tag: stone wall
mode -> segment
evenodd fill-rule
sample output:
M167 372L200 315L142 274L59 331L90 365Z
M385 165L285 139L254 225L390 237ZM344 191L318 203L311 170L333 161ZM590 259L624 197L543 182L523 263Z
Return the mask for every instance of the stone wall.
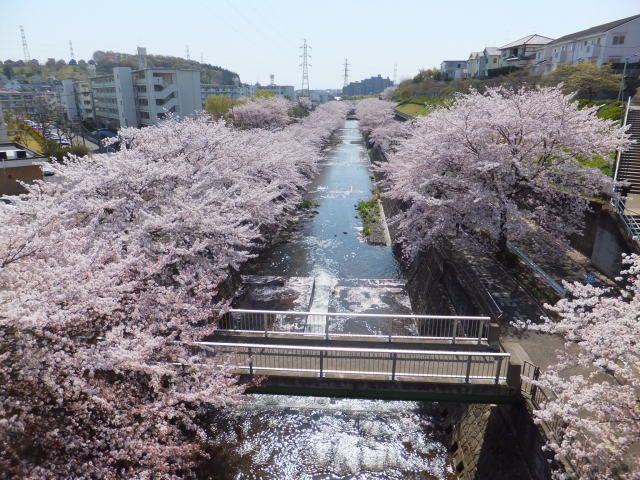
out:
M548 458L541 448L543 440L537 428L533 423L523 403L509 405L469 405L459 404L447 406L443 413L453 466L460 480L488 480L511 479L526 480L551 479Z

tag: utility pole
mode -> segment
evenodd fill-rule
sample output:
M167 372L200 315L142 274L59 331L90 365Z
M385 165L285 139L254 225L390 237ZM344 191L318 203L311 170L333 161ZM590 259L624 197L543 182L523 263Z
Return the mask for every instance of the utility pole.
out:
M344 76L343 87L347 87L347 86L349 82L348 80L349 76L349 68L348 59L345 58L344 65Z
M70 58L71 60L75 60L75 57L72 42L70 39L69 43L70 53Z
M22 41L23 49L24 60L25 62L26 63L30 61L30 55L27 43L26 37L23 26L21 24L20 28Z
M301 60L300 66L302 67L302 73L301 96L304 97L309 97L309 79L308 70L310 66L309 60L312 58L309 52L312 48L307 43L307 39L305 38L301 47L302 53L300 56Z

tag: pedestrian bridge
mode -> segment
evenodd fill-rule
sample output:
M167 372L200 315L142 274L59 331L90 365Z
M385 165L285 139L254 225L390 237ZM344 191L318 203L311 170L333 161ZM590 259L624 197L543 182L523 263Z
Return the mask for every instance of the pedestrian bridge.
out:
M222 315L217 332L205 340L194 344L202 353L230 366L246 383L261 379L249 392L350 397L423 400L445 400L495 403L512 401L519 387L519 370L510 364L510 354L500 351L497 342L497 328L488 317L425 315L365 314L345 313L275 311L232 309Z

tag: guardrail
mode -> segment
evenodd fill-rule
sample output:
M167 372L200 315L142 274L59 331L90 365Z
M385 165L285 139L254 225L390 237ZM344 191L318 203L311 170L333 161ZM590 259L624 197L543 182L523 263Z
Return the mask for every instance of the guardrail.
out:
M471 384L506 384L510 358L509 353L440 351L370 348L322 347L291 345L276 345L253 343L207 342L192 342L217 358L240 374L352 379L381 379L395 381L433 382Z
M546 272L530 258L521 250L513 244L509 243L508 248L514 253L526 264L540 276L548 286L552 288L559 296L563 298L566 297L566 289Z
M242 309L230 309L219 318L217 331L222 333L259 334L267 337L291 335L329 339L356 339L379 340L391 342L400 341L446 340L452 343L473 343L480 344L489 340L490 316L457 316L345 313L254 310ZM354 320L363 333L344 332L344 327L348 320L352 327Z
M627 209L623 201L618 197L611 197L611 203L613 207L616 211L621 219L626 230L630 237L635 238L640 237L640 224L634 217L636 214L640 218L640 212L631 211Z

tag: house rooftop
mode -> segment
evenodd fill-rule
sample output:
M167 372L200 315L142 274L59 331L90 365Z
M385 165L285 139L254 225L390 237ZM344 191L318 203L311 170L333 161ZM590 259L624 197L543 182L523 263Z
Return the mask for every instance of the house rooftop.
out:
M532 34L512 42L501 47L498 48L501 50L519 46L524 45L545 45L554 40L548 37L543 36L536 34Z
M499 55L501 54L500 49L499 49L496 47L486 47L484 51L485 51L487 55Z
M551 43L555 44L583 37L600 33L604 33L610 30L633 20L640 18L640 14L621 19L596 26L583 30L563 36L555 40Z
M43 156L37 153L18 143L14 142L2 142L0 145L0 157L6 156L7 158L2 158L1 160L11 161L14 160L37 159L45 158ZM25 152L23 153L17 153L19 152Z

